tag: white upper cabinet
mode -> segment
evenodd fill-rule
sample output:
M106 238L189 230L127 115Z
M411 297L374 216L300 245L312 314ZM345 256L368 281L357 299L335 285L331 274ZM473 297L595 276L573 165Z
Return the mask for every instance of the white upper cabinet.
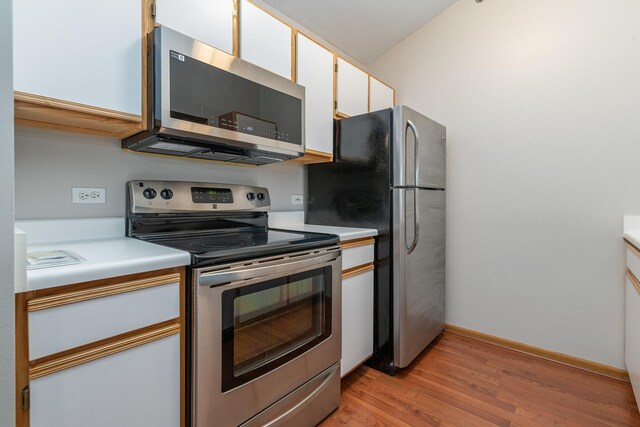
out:
M336 75L337 83L337 91L336 96L337 105L336 112L340 115L352 116L368 112L368 83L369 78L368 74L339 57L337 59L337 71Z
M156 0L156 22L224 51L233 53L233 15L234 9L233 0Z
M114 0L101 4L83 0L13 0L14 22L14 90L22 92L137 115L141 115L142 90L141 86L142 38L142 1L126 0Z
M390 87L371 76L370 78L369 111L376 111L388 108L392 108L394 105L394 90Z
M305 88L305 104L306 148L327 153L333 153L333 66L333 53L329 51L300 33L297 33L297 82Z
M241 58L268 70L290 79L292 67L292 28L285 24L246 0L242 0L240 10L240 54Z

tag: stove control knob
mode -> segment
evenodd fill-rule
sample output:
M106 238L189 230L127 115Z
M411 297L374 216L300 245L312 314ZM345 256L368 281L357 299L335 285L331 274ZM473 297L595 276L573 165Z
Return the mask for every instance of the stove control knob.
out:
M257 195L257 199L260 201L263 201L265 198L265 194L261 192L260 191Z
M173 197L173 193L172 190L166 188L162 190L160 194L163 199L168 200L172 198Z
M143 196L147 199L153 199L156 197L157 193L154 189L149 187L143 191Z
M253 201L255 198L255 194L252 192L248 192L246 196L249 201Z

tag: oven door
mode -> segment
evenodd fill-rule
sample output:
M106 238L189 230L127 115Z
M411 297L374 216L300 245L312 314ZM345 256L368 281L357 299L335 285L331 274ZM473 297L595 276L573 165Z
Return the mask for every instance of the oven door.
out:
M238 425L265 409L339 361L341 356L341 253L338 247L306 252L196 270L194 277L195 312L194 319L193 385L195 394L193 413L196 426L225 425Z

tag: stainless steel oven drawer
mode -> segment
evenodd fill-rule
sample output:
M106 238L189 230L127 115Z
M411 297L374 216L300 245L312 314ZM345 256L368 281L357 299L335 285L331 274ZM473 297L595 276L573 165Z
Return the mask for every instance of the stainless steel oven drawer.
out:
M241 425L241 427L282 426L311 427L315 426L338 406L340 401L340 364L337 363L312 379L251 419Z

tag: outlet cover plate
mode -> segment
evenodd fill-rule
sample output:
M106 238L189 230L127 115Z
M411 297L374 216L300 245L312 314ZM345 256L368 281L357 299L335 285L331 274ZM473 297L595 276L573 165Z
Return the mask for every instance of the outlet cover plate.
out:
M302 205L304 201L303 199L303 195L292 195L291 200L291 204L294 205Z
M99 188L77 187L72 187L72 203L77 204L102 204L106 203L106 188Z

